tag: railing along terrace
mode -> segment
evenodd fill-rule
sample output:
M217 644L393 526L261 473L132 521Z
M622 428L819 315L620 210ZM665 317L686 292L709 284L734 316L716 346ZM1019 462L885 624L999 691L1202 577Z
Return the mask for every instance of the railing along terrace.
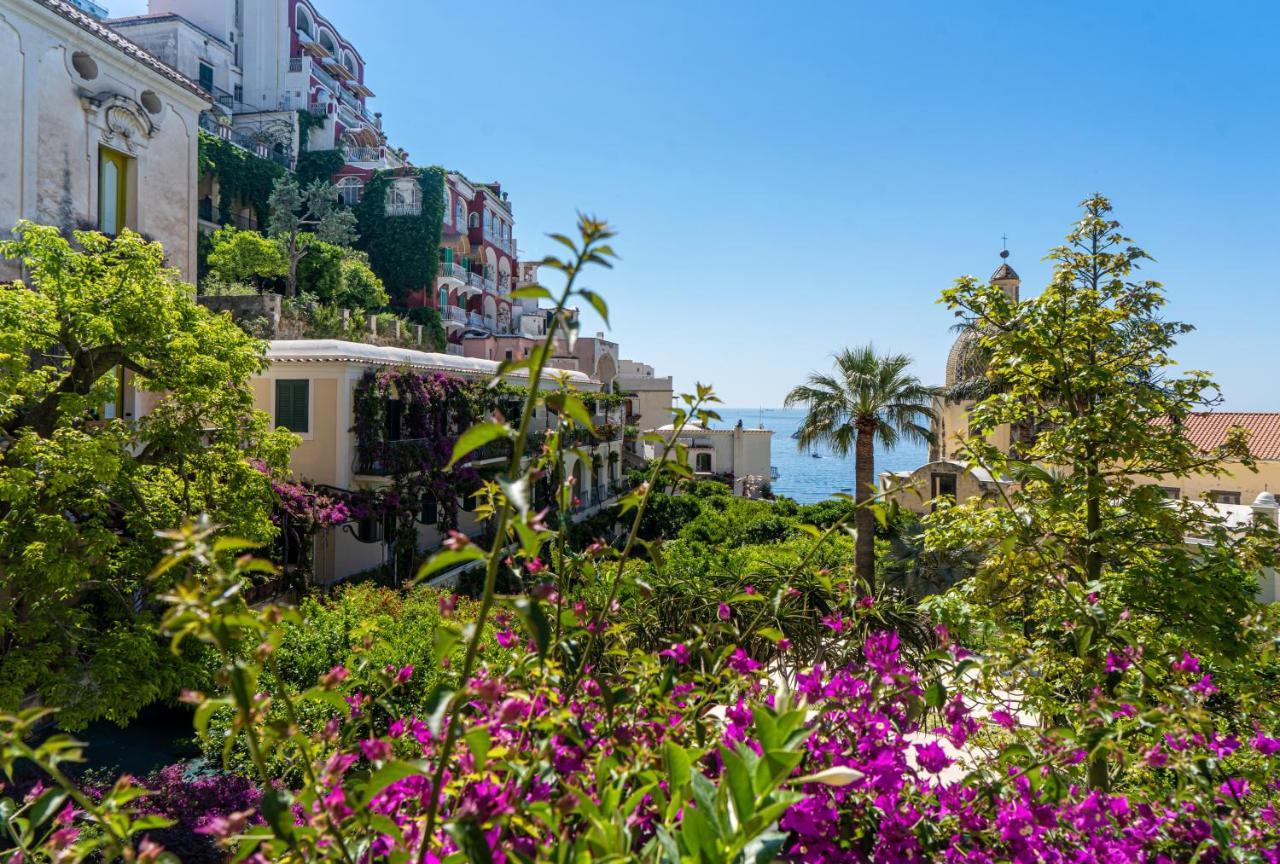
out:
M421 203L405 203L403 204L386 204L386 216L417 216L421 215Z
M466 271L459 265L455 263L441 262L439 272L440 276L454 279L465 282L466 276Z

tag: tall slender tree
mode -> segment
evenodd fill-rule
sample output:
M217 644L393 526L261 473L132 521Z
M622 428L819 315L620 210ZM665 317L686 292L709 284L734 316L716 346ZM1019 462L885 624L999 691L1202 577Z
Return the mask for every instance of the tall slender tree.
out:
M336 187L322 180L316 180L304 189L291 177L284 177L277 181L269 201L271 212L268 232L279 242L287 260L286 283L286 298L296 295L298 265L308 248L308 234L314 234L315 239L339 246L350 246L357 241L356 218L350 210L340 206Z
M833 374L811 373L806 383L791 390L784 403L789 407L804 405L807 411L796 442L801 450L822 442L839 456L855 455L855 500L860 506L855 518L856 529L855 572L869 589L874 585L874 516L866 504L875 494L874 452L877 441L890 450L902 439L923 443L931 442L935 391L909 372L913 358L904 354L879 355L871 344L837 353Z

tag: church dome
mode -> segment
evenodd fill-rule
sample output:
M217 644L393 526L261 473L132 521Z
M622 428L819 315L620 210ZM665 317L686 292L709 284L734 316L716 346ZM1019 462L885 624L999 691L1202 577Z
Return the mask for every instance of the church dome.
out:
M945 385L949 388L954 386L971 375L974 370L975 353L978 347L978 333L969 327L959 333L948 355L945 373Z

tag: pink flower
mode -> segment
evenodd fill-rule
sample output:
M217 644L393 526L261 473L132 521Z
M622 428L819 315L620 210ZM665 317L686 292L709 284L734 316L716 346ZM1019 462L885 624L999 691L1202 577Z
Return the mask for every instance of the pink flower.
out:
M1172 666L1174 671L1194 673L1198 673L1201 671L1199 661L1195 656L1184 650L1182 659L1174 662Z
M678 665L683 665L689 662L691 654L687 646L682 643L674 643L669 649L659 652L659 656L667 657L671 659Z
M761 664L749 657L741 647L735 649L733 653L729 659L728 664L732 669L740 674L749 674L761 668Z
M1118 654L1109 650L1106 655L1105 670L1108 674L1126 671L1132 665L1129 657L1124 654Z
M932 774L938 774L953 763L952 759L947 756L943 748L936 742L931 742L927 744L915 746L917 761L922 768Z
M403 684L408 682L412 677L414 670L414 666L410 664L403 667L396 673L395 680L395 684Z
M442 595L439 599L439 609L442 616L447 618L453 613L456 608L458 599L456 595Z
M1272 756L1280 753L1280 738L1272 738L1264 735L1259 731L1251 741L1255 750L1262 755L1267 756Z
M1011 730L1017 726L1018 722L1014 716L1009 713L1002 710L995 710L991 712L991 720L1003 728Z
M390 758L392 754L392 747L390 743L382 739L367 739L361 741L359 745L362 753L367 760L372 761L384 761Z
M827 616L821 619L821 623L837 634L843 631L845 624L842 613L838 612L833 615Z
M509 629L496 632L495 637L499 644L504 648L510 648L515 642L515 636Z
M1205 696L1210 696L1220 691L1212 682L1211 674L1205 673L1199 681L1191 685L1190 689L1195 692Z
M547 568L540 558L536 557L526 563L525 568L527 573L531 575L536 575L544 571Z
M719 620L726 621L730 619L731 615L731 610L728 604L723 602L719 603L717 612Z
M349 675L349 672L344 665L338 665L333 667L321 680L321 684L327 689L331 689L347 679Z
M776 644L777 648L780 653L785 653L790 649L791 645L790 640L784 638L778 640Z

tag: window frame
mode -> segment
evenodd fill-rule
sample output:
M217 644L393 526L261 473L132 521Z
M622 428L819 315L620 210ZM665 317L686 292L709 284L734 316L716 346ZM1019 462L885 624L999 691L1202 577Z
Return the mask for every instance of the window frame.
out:
M129 227L131 222L128 207L128 186L131 173L131 158L122 152L100 145L98 164L98 231L112 237L120 235L122 229ZM107 196L105 187L108 166L114 167L117 173L116 186L113 195ZM107 207L109 198L114 199L110 202L115 211L114 230L107 230Z
M311 440L313 435L312 428L314 424L313 410L314 402L311 398L312 382L310 378L275 378L272 390L272 408L271 412L273 428L284 428L293 433L298 435L304 440ZM305 420L306 429L300 430L281 423L280 413L281 385L298 385L304 385L306 416Z

